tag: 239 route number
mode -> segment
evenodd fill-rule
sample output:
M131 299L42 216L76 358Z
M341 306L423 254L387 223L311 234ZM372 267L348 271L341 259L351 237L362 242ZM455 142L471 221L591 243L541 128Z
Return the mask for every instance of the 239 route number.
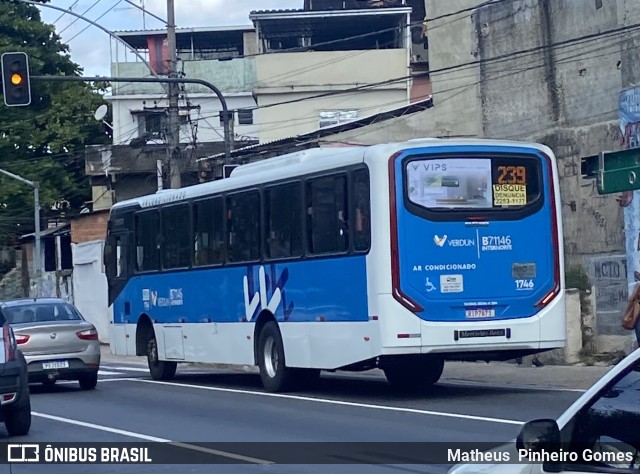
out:
M526 290L533 289L534 287L534 283L532 279L517 279L519 280L515 280L516 288L518 290Z

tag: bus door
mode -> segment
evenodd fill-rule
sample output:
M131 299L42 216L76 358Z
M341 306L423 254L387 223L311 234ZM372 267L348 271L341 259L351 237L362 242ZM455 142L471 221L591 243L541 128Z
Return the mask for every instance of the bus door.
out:
M494 146L447 146L408 150L395 157L391 167L393 184L392 200L397 216L397 280L402 294L416 306L414 310L423 320L438 322L467 322L527 318L536 314L558 294L560 287L557 219L554 196L554 168L550 158L533 148Z
M125 287L130 277L131 268L129 255L130 249L131 233L124 231L109 234L105 243L104 254L105 273L108 281L108 294L109 310L111 314L111 345L112 353L116 355L136 355L127 353L127 331L125 323L130 319L131 304L124 297Z

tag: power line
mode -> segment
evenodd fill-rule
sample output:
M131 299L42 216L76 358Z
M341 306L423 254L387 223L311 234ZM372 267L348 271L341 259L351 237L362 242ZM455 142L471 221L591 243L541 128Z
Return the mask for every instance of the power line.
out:
M54 25L63 17L67 14L67 12L63 12L57 19L53 21L52 25ZM69 8L68 10L71 11L75 5L80 1L78 0L76 0Z
M78 17L74 20L62 30L58 33L59 36L79 20L81 16L83 16L100 2L100 0L95 0L97 1L86 10Z
M154 14L148 10L143 7L145 6L139 6L133 2L129 0L123 0L127 3L140 10L145 14L147 14L152 17L162 22L166 25L168 21Z
M102 14L94 20L92 21L96 22L113 10L116 6L120 4L123 0L120 0L114 4L109 8ZM89 24L78 33L68 40L67 39L67 43L69 43L84 32L85 31L91 26L93 25Z

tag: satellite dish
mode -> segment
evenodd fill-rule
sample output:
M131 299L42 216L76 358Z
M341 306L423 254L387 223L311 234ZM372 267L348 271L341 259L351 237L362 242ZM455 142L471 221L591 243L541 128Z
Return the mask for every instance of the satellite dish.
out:
M98 121L99 121L103 120L106 115L107 115L108 109L107 105L103 104L96 110L94 114L94 118Z

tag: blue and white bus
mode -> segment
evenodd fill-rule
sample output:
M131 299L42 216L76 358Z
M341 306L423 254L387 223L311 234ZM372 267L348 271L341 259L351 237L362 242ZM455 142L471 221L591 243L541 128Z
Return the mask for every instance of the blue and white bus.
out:
M311 149L236 167L229 178L125 201L112 206L105 249L105 265L113 314L110 337L111 352L117 355L147 356L153 379L172 379L180 362L257 365L267 391L288 390L314 380L321 371L382 369L391 384L404 388L424 388L439 381L445 361L502 361L565 346L565 313L562 233L558 176L553 151L543 145L501 141L417 139L406 142L362 147Z

